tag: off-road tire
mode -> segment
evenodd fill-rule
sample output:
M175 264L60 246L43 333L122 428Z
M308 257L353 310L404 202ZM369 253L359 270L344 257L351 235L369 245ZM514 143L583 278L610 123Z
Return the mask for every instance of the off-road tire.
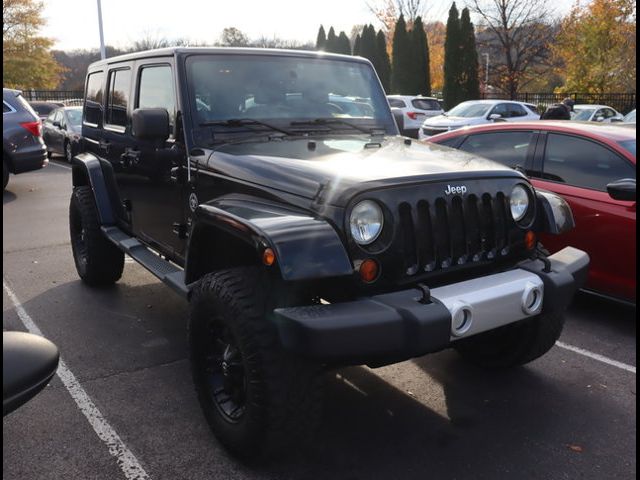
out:
M93 286L104 286L113 284L121 277L124 266L124 253L108 240L101 231L92 190L87 186L74 187L71 198L69 212L69 220L72 251L77 271L82 280L87 284Z
M3 158L3 191L5 190L8 184L9 180L9 169L7 165L5 160Z
M214 434L227 449L242 459L259 462L283 456L288 446L299 445L312 437L321 416L323 378L320 367L288 353L282 349L271 315L273 308L274 291L262 269L255 267L244 267L209 274L202 278L192 292L189 337L191 368L197 394L205 417ZM212 375L222 376L222 370L211 367L211 342L220 337L223 330L232 338L242 357L246 401L242 415L234 424L223 411L213 392L216 384Z
M513 367L525 364L539 358L552 348L560 336L564 323L564 311L544 313L532 318L513 323L497 329L454 342L454 347L463 358L481 367L496 369Z

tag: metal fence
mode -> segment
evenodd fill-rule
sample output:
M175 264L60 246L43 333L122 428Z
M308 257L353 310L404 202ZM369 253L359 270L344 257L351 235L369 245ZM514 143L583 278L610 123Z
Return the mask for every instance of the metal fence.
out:
M576 104L600 104L612 107L620 112L625 114L636 108L636 93L612 93L602 94L580 93L566 93L562 94L554 93L532 93L526 92L517 94L513 100L529 103L536 105L543 111L547 107L555 103L559 103L565 98L569 97L575 100ZM509 99L508 96L498 93L488 93L481 96L485 99Z
M46 90L22 90L22 94L27 101L39 101L58 102L68 106L82 106L84 93L81 91Z

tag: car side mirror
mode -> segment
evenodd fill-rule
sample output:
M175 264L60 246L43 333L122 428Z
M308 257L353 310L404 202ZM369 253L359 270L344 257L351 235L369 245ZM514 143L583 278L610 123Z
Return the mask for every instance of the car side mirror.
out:
M402 109L396 107L392 107L391 109L392 113L397 125L400 134L404 136L404 117Z
M45 387L57 370L59 358L58 348L50 341L40 336L23 332L3 332L3 416L4 416L21 406L33 397Z
M628 178L627 179L623 179L607 184L607 191L610 197L615 200L628 201L636 201L636 180Z
M595 118L595 121L598 122L602 122L604 121L604 117L603 116L599 116Z
M502 115L501 114L493 113L495 114L490 114L488 118L489 120L496 121L502 119Z
M53 124L54 127L56 127L60 128L61 126L60 122L58 121L54 121Z
M132 135L138 139L162 142L166 140L170 134L169 115L166 109L162 108L140 108L134 110L132 114Z

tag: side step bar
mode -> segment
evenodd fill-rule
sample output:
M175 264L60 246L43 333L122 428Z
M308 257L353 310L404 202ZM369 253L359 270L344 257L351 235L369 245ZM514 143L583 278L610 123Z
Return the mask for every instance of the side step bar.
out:
M184 281L184 271L177 266L163 259L140 242L127 234L117 227L113 226L104 226L100 228L108 239L126 253L184 298L188 298L189 290Z

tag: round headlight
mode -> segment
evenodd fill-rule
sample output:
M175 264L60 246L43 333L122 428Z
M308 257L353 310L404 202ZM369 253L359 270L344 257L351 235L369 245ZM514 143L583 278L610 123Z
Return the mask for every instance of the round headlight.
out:
M368 200L364 200L356 205L353 209L350 216L350 226L351 234L355 241L360 245L367 245L376 240L382 230L384 218L381 208L374 201Z
M516 185L513 189L511 193L510 200L510 207L511 213L513 218L516 222L520 220L526 215L529 205L529 196L525 188L521 185Z

